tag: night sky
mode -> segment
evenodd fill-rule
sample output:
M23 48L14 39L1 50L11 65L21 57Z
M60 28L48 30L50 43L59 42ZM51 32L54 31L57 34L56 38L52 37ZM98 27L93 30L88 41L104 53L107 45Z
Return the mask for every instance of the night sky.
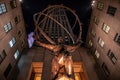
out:
M33 15L37 12L39 12L46 8L47 6L55 4L62 4L70 8L75 10L77 15L79 16L81 23L82 21L83 32L82 37L83 41L85 41L88 28L90 18L91 12L92 11L91 8L91 0L23 0L22 3L23 17L24 15L25 22L27 33L28 34L31 32L35 31L34 30ZM79 34L77 33L76 33L74 34ZM76 27L75 29L77 29Z

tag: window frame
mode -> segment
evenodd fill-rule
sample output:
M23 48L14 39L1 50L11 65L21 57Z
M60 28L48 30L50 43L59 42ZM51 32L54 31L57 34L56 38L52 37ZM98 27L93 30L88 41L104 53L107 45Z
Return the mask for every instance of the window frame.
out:
M93 43L90 39L89 41L89 46L92 47L93 45Z
M100 55L100 54L96 49L94 53L97 59L99 59Z
M0 54L0 64L1 64L3 60Z
M8 33L11 29L12 31L12 25L10 21L9 23L5 24L4 27L5 32Z
M103 47L105 43L99 36L98 43L101 47Z
M102 10L103 10L104 7L104 3L100 1L98 1L97 4L97 9Z
M100 21L98 17L94 16L94 22L97 26L98 25Z
M1 15L7 12L7 8L5 3L1 3L0 4L0 12L1 10L0 15ZM3 7L1 5L3 4L4 6L5 11L3 11Z
M9 44L11 48L15 45L16 41L15 37L13 37L9 42Z
M110 27L104 23L103 22L102 29L105 33L109 33L110 29Z
M1 54L1 58L4 60L7 55L4 49Z
M18 36L21 37L22 35L22 30L19 30L18 32Z
M114 16L117 10L117 8L110 5L109 5L107 10L107 14L112 15L110 16Z
M113 64L115 64L117 61L117 59L114 54L110 49L107 54L107 55Z
M4 77L7 78L12 69L12 67L11 63L9 63L3 74L4 74Z
M119 33L116 33L114 40L116 43L120 45L120 37Z
M96 36L96 32L92 29L91 28L91 33L93 36L94 38Z
M16 61L19 57L20 53L18 49L17 49L14 55L14 59L15 57Z
M16 16L14 19L16 25L17 24L20 22L20 16Z
M102 68L102 69L104 73L108 78L110 74L110 72L108 68L104 62L103 61Z
M15 0L11 0L10 3L11 8L13 9L17 7L17 1Z

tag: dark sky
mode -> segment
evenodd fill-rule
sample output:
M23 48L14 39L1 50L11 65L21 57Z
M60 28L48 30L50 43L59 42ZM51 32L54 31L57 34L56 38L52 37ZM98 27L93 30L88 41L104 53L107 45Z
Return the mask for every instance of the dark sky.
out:
M86 37L86 35L89 23L91 12L91 0L23 0L22 5L23 13L27 29L27 33L29 33L33 31L34 29L33 19L33 15L37 12L39 12L46 8L48 5L58 4L62 4L70 8L75 10L77 15L78 15L80 19L83 24L83 35L81 36Z

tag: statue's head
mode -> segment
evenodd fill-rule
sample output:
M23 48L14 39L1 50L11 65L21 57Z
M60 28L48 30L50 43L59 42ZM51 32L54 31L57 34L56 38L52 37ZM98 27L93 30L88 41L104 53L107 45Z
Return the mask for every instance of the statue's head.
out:
M64 42L63 38L61 36L60 38L59 36L58 41L59 44L63 44Z

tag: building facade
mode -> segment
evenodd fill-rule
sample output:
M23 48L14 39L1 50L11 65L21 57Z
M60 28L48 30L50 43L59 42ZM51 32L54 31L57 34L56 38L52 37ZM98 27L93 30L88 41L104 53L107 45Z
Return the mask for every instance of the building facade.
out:
M23 17L21 7L21 2L20 4L19 0L0 0L0 80L7 80L12 78L10 78L12 74L12 72L13 72L18 61L22 52L27 46L27 40L26 31L25 29Z
M94 3L92 4L93 10L92 12L90 24L87 38L87 42L89 45L91 52L94 56L99 69L102 74L101 75L101 80L119 80L120 78L119 74L120 72L120 0L94 0Z
M72 31L72 29L67 16L66 11L65 9L61 9L58 8L54 9L53 10L51 9L47 11L47 14L52 17L55 21L51 20L51 18L46 18L45 16L44 21L41 28L42 28L42 29L53 41L57 43L57 39L60 37L64 38L65 43L63 44L72 44L72 41L70 37L71 36L74 37L74 35ZM57 22L56 24L56 21L63 25L64 28L66 28L67 31L66 32L60 25L59 26ZM46 41L47 43L46 39L41 37L43 41ZM70 34L70 36L68 35L67 30Z

